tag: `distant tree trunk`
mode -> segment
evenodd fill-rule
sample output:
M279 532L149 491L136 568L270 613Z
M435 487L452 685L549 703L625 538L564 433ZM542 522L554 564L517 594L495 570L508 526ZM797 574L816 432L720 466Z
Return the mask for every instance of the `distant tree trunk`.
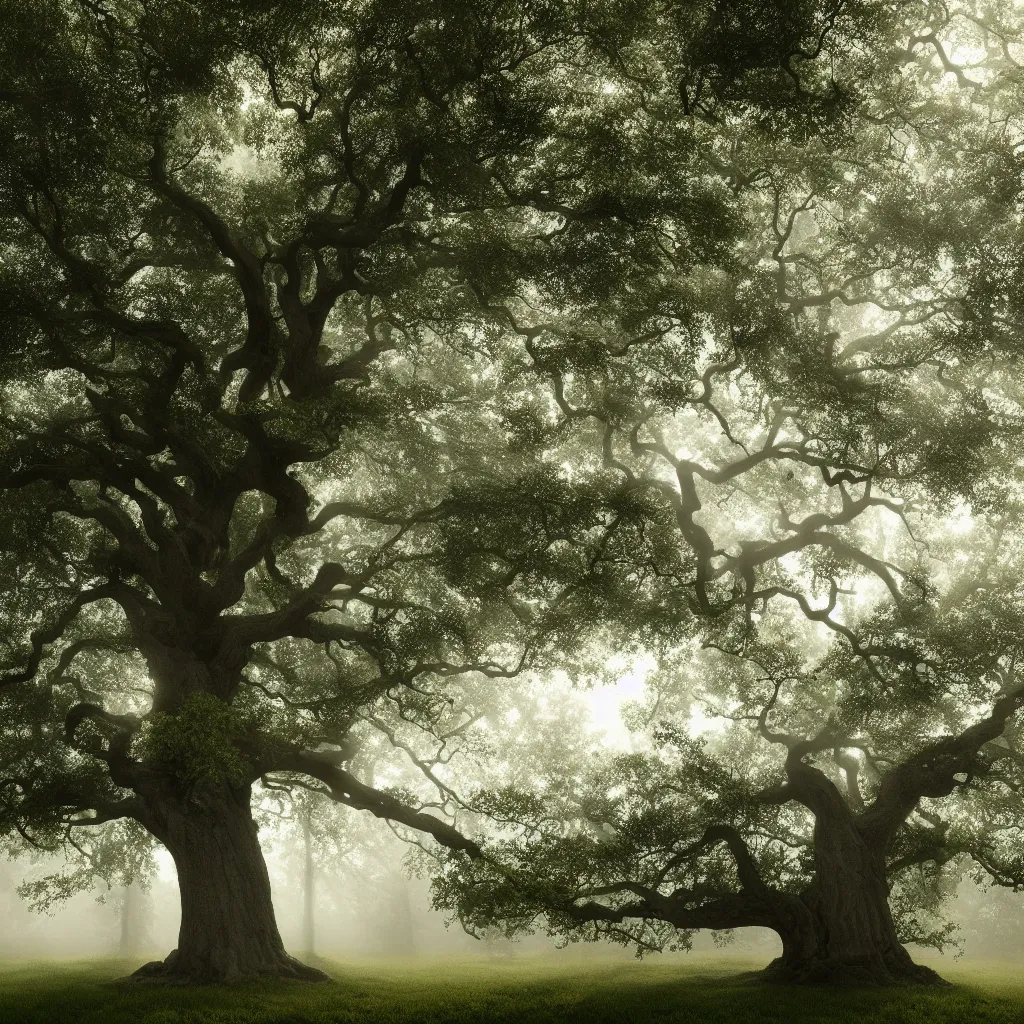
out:
M400 952L406 956L414 956L416 952L415 924L409 892L409 883L403 875L397 874L396 880L395 918L400 928Z
M132 947L132 924L131 920L132 886L124 887L120 916L120 934L118 950L121 956L131 955Z
M392 955L407 957L415 956L416 946L414 931L414 924L407 880L401 873L396 871L390 874L386 886L388 912L386 917L387 925L382 936L384 940L382 951Z
M137 882L133 882L123 888L120 912L120 932L118 950L121 956L134 956L139 952L145 937L146 930L143 919L145 909L142 889Z
M798 898L807 912L792 911L777 929L783 942L783 954L767 968L770 978L792 983L818 983L858 985L943 984L936 972L915 963L899 940L888 903L884 848L865 839L848 809L837 801L817 805L814 839L815 880L812 886Z
M304 845L303 908L303 950L309 955L315 954L315 869L309 811L305 809L301 815L301 821Z
M186 798L166 796L154 809L153 833L164 842L176 864L181 901L181 921L178 946L165 960L147 964L133 976L140 980L186 984L217 983L258 976L280 976L308 980L326 980L327 976L286 954L275 920L269 877L251 813L249 787L218 785Z

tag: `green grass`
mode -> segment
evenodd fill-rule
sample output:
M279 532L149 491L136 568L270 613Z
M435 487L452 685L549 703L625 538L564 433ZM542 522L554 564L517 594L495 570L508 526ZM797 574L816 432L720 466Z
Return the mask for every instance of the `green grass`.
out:
M0 965L0 1020L5 1024L53 1024L64 1021L97 1024L326 1024L336 1022L403 1024L501 1024L668 1022L692 1024L833 1024L998 1024L1024 1021L1024 972L1012 965L965 965L942 969L955 987L939 990L854 991L807 990L755 984L740 973L758 965L734 957L695 957L633 962L559 957L497 961L458 959L398 963L318 961L337 980L328 986L277 982L230 988L168 989L110 984L136 966L134 962L111 959L68 961L9 961Z

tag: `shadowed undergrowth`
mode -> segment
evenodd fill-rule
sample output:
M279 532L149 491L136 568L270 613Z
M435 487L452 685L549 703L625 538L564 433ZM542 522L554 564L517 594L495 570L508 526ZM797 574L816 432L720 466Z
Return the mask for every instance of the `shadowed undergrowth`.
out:
M737 958L688 958L638 963L554 958L543 961L523 958L497 962L469 959L423 960L412 962L317 960L317 964L337 980L328 986L275 981L233 988L157 989L109 984L137 966L136 962L109 958L72 961L9 961L0 965L0 1019L7 1024L47 1024L55 1020L121 1024L317 1024L321 1022L392 1022L402 1024L577 1022L589 1024L647 1021L704 1024L843 1022L863 1024L931 1024L935 1022L1019 1022L1024 1016L1024 973L1009 965L989 964L942 968L953 988L859 991L810 990L754 984L741 974L757 965Z

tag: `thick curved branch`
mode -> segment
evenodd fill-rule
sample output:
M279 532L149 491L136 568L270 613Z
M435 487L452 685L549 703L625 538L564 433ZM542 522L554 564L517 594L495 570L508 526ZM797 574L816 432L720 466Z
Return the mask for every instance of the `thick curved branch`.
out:
M860 828L865 832L887 841L914 810L922 798L939 798L947 796L960 784L959 775L969 776L984 767L979 760L983 747L1001 735L1010 719L1024 706L1024 687L1020 687L996 701L990 714L956 736L945 737L927 746L888 772L881 780L877 797L860 817Z
M113 713L94 703L83 702L73 706L66 715L64 724L65 734L65 741L73 745L75 741L75 735L78 728L84 721L91 720L111 726L119 733L133 734L138 731L141 725L141 719L134 715L120 715Z
M658 876L659 883L676 867L697 853L721 843L726 843L736 863L738 876L743 890L765 897L769 892L746 843L737 829L727 825L717 825L707 828L700 839L677 853L669 860Z
M465 852L473 859L483 857L480 846L457 830L454 826L405 804L394 796L361 783L354 775L321 755L299 751L293 751L276 759L268 770L292 772L308 775L324 783L329 789L329 798L359 810L367 810L373 815L431 835L438 843L452 850Z
M31 636L31 650L24 669L11 671L0 676L0 687L29 681L34 677L43 658L46 646L61 638L82 609L89 604L102 600L115 597L115 587L100 586L78 595L50 626L34 631Z
M236 239L227 223L204 201L190 194L168 176L163 140L158 137L153 142L153 156L149 164L152 187L180 210L191 215L200 223L223 256L231 260L246 309L247 333L242 347L224 358L221 364L221 374L227 377L240 368L249 371L239 394L240 400L246 401L257 396L267 384L275 366L274 345L277 329L274 319L268 290L263 278L263 266L255 254Z
M70 819L65 823L72 827L90 827L125 818L130 818L141 820L145 813L145 808L143 802L137 798L130 798L125 800L106 803L98 802L94 810L94 814L90 817Z
M656 907L645 899L612 908L592 900L582 904L571 904L561 910L574 921L620 923L629 919L662 920L682 929L704 929L723 930L744 927L776 927L777 919L770 906L756 896L737 894L720 897L694 907L672 906L672 897L662 897Z

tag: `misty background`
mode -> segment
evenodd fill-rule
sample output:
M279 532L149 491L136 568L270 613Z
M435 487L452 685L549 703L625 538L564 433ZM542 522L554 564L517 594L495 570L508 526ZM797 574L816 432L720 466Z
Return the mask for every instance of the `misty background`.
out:
M357 821L347 837L348 855L316 860L314 867L315 900L314 905L315 953L326 956L423 958L479 956L495 958L529 955L581 955L633 959L633 952L604 942L575 944L563 951L542 932L513 942L494 934L477 940L430 907L429 879L412 877L400 868L410 849L379 820ZM17 890L23 882L62 870L61 858L41 858L35 862L0 860L0 958L129 956L158 958L176 945L179 920L178 894L174 864L164 851L158 851L153 878L144 884L79 893L44 912L34 911ZM983 888L965 874L947 905L947 914L958 926L957 947L943 954L911 945L915 959L948 961L958 959L1015 960L1024 950L1024 894L998 887ZM305 951L303 903L304 849L285 824L281 828L260 830L272 883L276 915L285 945L301 956ZM774 931L750 928L734 934L702 932L693 938L693 952L704 955L748 953L767 960L782 950ZM686 957L687 953L662 953L669 957Z
M635 951L606 941L561 943L542 931L512 940L494 932L477 939L431 906L430 879L418 860L419 848L396 835L386 821L345 807L306 804L319 809L312 842L303 826L301 797L275 801L277 794L265 789L255 794L253 807L270 876L277 922L286 948L303 958L311 952L325 957L425 959L479 957L498 959L537 955L635 960ZM32 908L32 895L18 888L44 877L74 872L75 866L59 855L0 860L0 959L54 957L77 958L115 955L160 960L177 945L180 911L176 871L170 853L156 845L149 875L129 887L99 885L41 910ZM1024 955L1024 893L975 881L965 856L941 914L957 925L954 941L944 952L907 942L915 960L948 963L955 960L1010 961ZM578 741L615 751L633 750L638 737L625 726L623 712L644 695L653 660L622 661L617 683L580 690L562 674L546 680L545 695L531 700L528 682L516 701L513 684L505 684L506 699L524 708L552 705L552 714L564 733L573 721ZM783 951L779 938L771 929L745 928L729 932L699 931L692 936L692 953L704 956L748 956L766 963ZM690 724L692 733L716 732L722 722L695 713ZM304 912L309 862L313 881L312 945ZM691 953L664 951L646 957L684 958ZM503 738L514 750L518 730L511 728ZM504 721L514 726L520 715L505 713ZM390 761L390 771L400 771L400 758ZM458 779L461 757L451 765Z

